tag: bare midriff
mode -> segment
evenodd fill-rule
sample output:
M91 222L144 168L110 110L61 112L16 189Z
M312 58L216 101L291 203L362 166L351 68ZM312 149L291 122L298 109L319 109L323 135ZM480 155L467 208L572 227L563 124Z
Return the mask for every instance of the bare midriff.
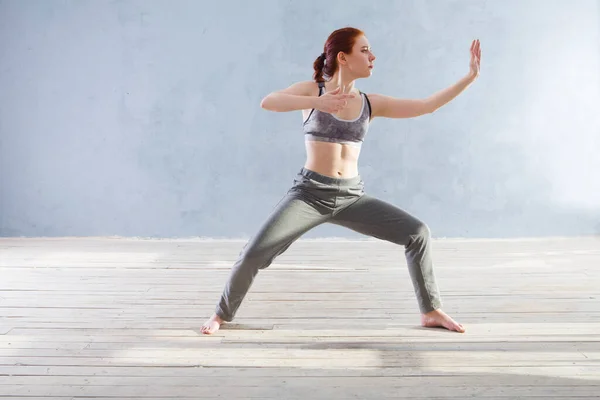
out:
M307 156L304 168L308 169L323 175L338 178L352 178L358 175L358 160L360 152L360 147L337 143L314 141L305 141Z

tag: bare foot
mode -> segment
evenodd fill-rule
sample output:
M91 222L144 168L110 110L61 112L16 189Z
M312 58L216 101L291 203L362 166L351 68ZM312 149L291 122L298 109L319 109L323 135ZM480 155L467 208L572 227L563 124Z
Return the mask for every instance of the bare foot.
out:
M440 309L438 309L421 315L421 323L423 327L443 327L451 331L456 331L461 333L465 333L465 328L460 324L455 321Z
M215 314L213 314L213 316L202 325L201 332L204 334L212 334L218 331L220 327L226 321L223 321L220 317Z

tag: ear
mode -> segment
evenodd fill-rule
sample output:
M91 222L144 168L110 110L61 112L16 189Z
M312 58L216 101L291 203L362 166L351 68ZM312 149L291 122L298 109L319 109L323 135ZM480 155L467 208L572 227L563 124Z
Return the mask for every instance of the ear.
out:
M347 61L346 58L345 54L343 52L339 52L337 56L337 60L339 64L346 64Z

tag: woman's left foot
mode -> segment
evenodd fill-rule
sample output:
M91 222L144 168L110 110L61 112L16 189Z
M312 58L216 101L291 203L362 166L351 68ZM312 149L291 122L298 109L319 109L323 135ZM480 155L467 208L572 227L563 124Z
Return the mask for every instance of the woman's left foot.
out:
M466 329L460 324L455 321L440 309L438 309L421 315L421 323L423 327L443 327L449 330L464 333Z

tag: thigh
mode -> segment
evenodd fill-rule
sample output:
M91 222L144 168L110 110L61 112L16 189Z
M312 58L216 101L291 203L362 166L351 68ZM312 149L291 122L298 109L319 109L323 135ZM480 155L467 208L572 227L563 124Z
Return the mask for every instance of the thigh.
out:
M330 216L325 214L300 195L293 192L288 192L273 209L267 218L261 225L256 233L244 247L243 251L252 253L252 255L261 256L271 256L279 254L284 250L294 241L311 229L327 221Z
M331 223L346 227L362 234L388 241L396 244L407 245L415 235L421 235L428 232L428 227L419 219L408 212L392 204L368 195L363 195L359 200L333 217Z

